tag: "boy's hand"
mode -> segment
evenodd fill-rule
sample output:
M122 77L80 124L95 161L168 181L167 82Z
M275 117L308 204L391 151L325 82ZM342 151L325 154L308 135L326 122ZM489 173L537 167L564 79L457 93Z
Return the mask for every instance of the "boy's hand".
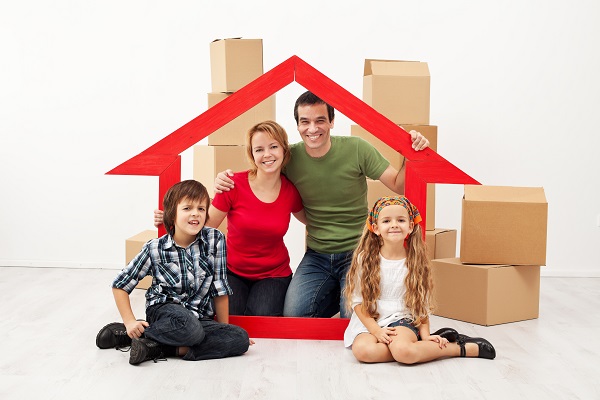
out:
M255 344L254 339L253 341L250 337L249 342L250 343L248 344L253 345Z
M429 145L429 140L423 136L420 132L413 130L412 130L408 133L410 133L412 142L412 148L417 151L422 150L428 147Z
M227 171L219 172L215 179L215 193L223 193L224 191L228 191L234 187L234 182L228 177L233 176L233 171L230 169L225 170Z
M136 320L135 321L125 322L124 324L126 328L127 333L130 338L140 338L143 333L144 333L145 329L145 328L149 326L149 322Z
M158 228L163 224L164 213L163 211L159 209L155 209L154 212L154 225L157 229Z

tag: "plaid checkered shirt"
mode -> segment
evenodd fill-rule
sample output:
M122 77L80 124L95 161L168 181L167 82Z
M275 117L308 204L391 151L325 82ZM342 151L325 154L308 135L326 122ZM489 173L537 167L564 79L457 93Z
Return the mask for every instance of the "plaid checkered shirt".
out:
M175 243L171 235L165 235L159 238L151 240L145 244L140 252L118 275L112 283L112 287L122 289L129 293L133 291L139 281L147 275L151 275L153 279L152 286L146 291L146 307L156 304L167 303L177 303L192 311L199 318L212 318L214 314L212 298L218 296L233 294L227 280L225 236L215 228L204 227L197 235L196 240L186 248L182 248Z

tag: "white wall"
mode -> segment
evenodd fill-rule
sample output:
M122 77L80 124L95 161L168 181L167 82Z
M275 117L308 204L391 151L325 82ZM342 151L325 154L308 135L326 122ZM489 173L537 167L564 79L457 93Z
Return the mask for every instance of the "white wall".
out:
M263 38L265 70L296 54L360 98L362 94L362 70L364 58L419 60L428 62L431 74L431 123L439 126L439 153L485 185L544 186L549 204L548 255L544 275L600 276L600 208L598 111L600 107L600 3L593 1L528 1L514 2L442 1L384 1L368 3L352 0L333 2L308 0L294 3L274 1L101 1L34 0L1 3L0 8L0 221L0 266L120 268L124 261L124 239L152 226L152 211L158 203L156 177L106 176L107 171L135 155L206 110L206 93L210 91L209 41L227 37ZM460 228L462 186L446 185L437 188L437 227ZM277 94L277 120L285 126L294 142L299 141L292 115L293 101L304 90L295 82ZM300 260L303 244L301 227L294 223L286 239L294 264ZM351 122L339 114L334 134L347 135ZM184 152L183 178L191 178L191 155Z

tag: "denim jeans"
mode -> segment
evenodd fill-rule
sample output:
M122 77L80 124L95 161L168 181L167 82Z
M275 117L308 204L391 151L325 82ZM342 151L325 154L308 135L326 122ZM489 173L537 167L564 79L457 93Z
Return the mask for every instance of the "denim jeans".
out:
M165 345L177 347L184 346L191 348L183 358L185 360L201 360L222 358L241 355L247 351L249 346L249 338L246 331L238 326L220 323L210 319L200 320L189 310L179 304L169 303L165 304L156 304L146 308L146 316L149 327L144 331L144 336Z
M318 253L308 248L293 277L287 292L284 308L284 315L292 317L331 317L339 311L342 318L348 318L351 313L346 309L344 300L340 296L345 284L346 274L351 262L353 251L333 254Z
M280 278L266 278L254 281L241 277L228 271L228 282L233 292L229 297L229 307L230 315L278 316L282 316L286 293L291 280L292 276Z

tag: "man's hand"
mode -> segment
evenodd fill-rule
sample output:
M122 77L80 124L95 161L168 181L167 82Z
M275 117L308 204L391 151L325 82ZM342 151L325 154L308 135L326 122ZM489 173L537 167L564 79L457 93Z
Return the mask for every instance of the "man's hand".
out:
M412 130L408 133L410 133L412 142L412 148L417 151L419 151L429 147L429 140L423 136L420 132L413 130Z
M226 171L220 172L217 175L215 179L215 193L223 193L224 191L228 191L234 187L234 182L229 177L234 175L232 169L227 169Z
M163 224L164 213L163 211L159 209L155 209L154 212L154 225L157 229L158 228Z

